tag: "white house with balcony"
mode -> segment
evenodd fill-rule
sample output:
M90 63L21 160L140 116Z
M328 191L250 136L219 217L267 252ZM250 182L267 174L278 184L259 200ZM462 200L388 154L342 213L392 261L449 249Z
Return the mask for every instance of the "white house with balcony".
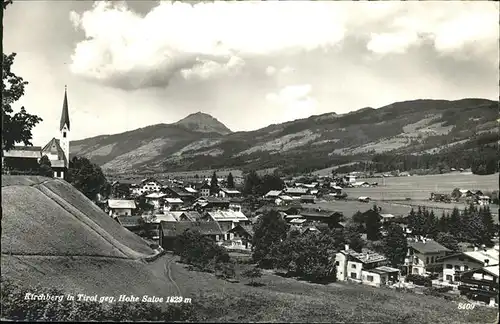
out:
M463 273L475 269L499 264L499 249L479 249L477 248L473 251L469 251L448 255L441 259L443 266L442 278L444 282L452 283L459 282L460 276Z

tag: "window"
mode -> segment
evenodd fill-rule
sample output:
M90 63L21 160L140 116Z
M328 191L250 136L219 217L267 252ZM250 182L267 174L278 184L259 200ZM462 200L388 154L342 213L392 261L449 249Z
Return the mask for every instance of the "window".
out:
M464 261L464 258L463 257L459 257L458 260L460 261Z
M468 271L469 269L469 268L466 264L464 267L464 271Z
M435 259L435 258L433 255L431 258L431 263L434 263Z
M357 274L355 272L351 272L351 278L353 279L357 279Z
M354 269L356 269L356 264L351 264L351 268Z
M417 268L413 268L413 274L418 274L419 273L419 269Z
M446 268L449 269L453 269L453 265L449 264L446 264Z
M63 132L63 138L66 138L66 132Z
M430 263L429 262L429 257L426 257L426 264Z
M339 264L339 261L336 261L335 264L337 266L339 266L340 262Z
M367 279L369 282L373 282L374 279L373 276L369 275L368 274Z
M456 265L455 264L454 268L456 271L460 271L460 266Z
M452 275L446 275L446 280L450 282L454 280L453 279Z

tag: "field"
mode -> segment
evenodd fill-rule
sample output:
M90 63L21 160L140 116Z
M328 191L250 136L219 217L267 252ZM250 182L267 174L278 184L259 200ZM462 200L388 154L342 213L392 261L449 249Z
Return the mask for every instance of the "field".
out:
M353 200L344 201L340 200L329 201L319 200L312 204L301 204L305 208L320 208L323 210L342 212L347 219L358 211L363 212L372 208L374 204L382 208L381 213L384 213L396 215L407 215L413 207L414 211L420 206L425 206L427 209L432 210L437 217L441 216L443 211L451 213L452 209L456 206L459 210L463 210L467 205L454 203L456 204L439 203L427 201L375 201L375 200L368 203L364 203ZM499 224L498 205L490 205L491 211L495 222Z
M344 191L351 197L367 196L376 200L404 200L409 197L413 200L428 200L431 192L451 194L454 188L488 191L498 190L499 186L499 173L491 175L482 176L470 174L464 174L450 173L448 174L402 177L396 177L359 179L359 181L378 182L378 187L362 188L349 188Z

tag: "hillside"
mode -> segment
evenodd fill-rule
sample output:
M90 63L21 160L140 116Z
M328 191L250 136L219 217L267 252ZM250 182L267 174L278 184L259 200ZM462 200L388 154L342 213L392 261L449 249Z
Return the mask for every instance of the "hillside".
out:
M295 168L319 169L350 162L356 159L365 159L381 153L397 153L417 155L438 154L452 150L473 149L484 144L496 144L498 137L498 102L482 99L465 99L456 101L438 100L419 100L400 102L376 109L365 108L342 115L330 113L284 123L271 125L255 131L226 133L207 115L199 113L190 116L176 124L160 124L116 135L101 136L71 143L71 153L86 156L103 167L107 173L128 172L139 168L144 171L179 171L212 168L249 168L262 169L287 165L292 172ZM199 130L213 131L208 133Z
M2 217L1 256L2 276L18 280L26 285L40 285L60 288L72 293L101 294L143 294L164 293L170 289L171 293L175 293L175 289L146 266L143 260L155 254L141 238L125 229L103 212L82 194L65 181L40 177L2 176Z
M184 127L192 131L204 133L216 133L224 135L231 133L231 130L229 129L222 123L215 118L207 114L200 112L189 115L183 119L175 123L174 125L179 125Z

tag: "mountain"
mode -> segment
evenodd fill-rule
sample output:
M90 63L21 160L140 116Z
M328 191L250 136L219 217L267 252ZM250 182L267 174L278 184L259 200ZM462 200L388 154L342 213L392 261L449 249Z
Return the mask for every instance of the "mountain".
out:
M208 133L216 133L224 135L231 133L231 130L229 129L222 123L215 118L210 115L200 112L189 115L183 119L175 123L174 125L179 125L184 127L189 130L197 132Z
M464 99L455 101L441 100L418 100L399 102L376 109L369 107L341 115L330 113L268 126L258 130L246 132L232 132L210 115L198 113L189 116L175 124L159 124L119 134L100 136L70 143L71 153L86 156L96 163L100 164L106 173L127 172L134 170L164 172L220 168L261 169L278 167L287 172L309 171L358 160L371 159L374 155L383 153L415 155L442 154L446 151L472 149L478 146L496 144L498 140L498 102L484 99Z

